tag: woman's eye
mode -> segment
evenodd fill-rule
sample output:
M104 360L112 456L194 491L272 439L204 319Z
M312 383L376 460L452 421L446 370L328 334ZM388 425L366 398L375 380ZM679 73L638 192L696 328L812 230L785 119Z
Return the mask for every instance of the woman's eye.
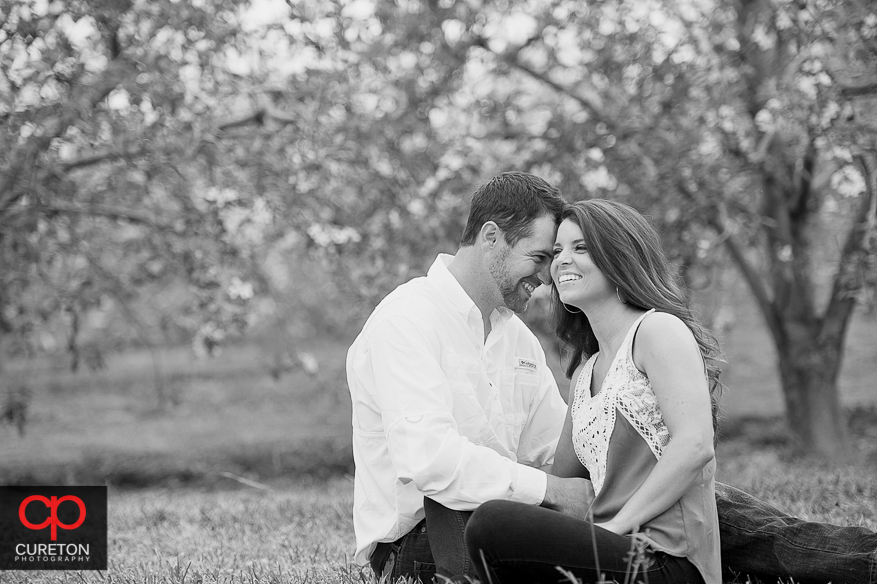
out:
M587 252L587 247L584 245L577 245L575 249L578 252Z

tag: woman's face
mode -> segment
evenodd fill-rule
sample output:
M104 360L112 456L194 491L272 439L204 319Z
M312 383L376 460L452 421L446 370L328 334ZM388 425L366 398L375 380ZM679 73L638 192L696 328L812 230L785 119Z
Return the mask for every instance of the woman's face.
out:
M558 229L553 250L553 259L550 270L553 282L563 303L582 308L596 300L607 297L615 297L615 289L611 283L595 265L586 246L581 229L575 221L568 219L562 222Z

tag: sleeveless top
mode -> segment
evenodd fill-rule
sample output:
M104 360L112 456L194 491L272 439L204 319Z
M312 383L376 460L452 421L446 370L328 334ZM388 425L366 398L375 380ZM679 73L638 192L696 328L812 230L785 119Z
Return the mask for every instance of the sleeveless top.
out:
M574 449L579 459L589 472L596 496L592 506L594 521L598 523L610 520L640 487L657 463L671 438L648 378L634 364L632 351L635 334L642 320L655 310L651 309L637 319L623 341L596 395L591 396L591 382L596 353L589 358L576 381L572 409L573 437ZM635 537L645 540L650 548L675 556L687 557L699 571L707 584L721 584L721 573L718 520L715 498L715 458L703 468L699 478L673 506L641 527Z

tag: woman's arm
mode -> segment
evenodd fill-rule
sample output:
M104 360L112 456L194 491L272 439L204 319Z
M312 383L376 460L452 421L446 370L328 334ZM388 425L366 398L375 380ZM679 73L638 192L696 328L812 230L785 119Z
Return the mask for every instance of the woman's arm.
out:
M571 412L575 397L575 385L584 366L582 362L571 377L566 416L556 450L553 466L550 473L561 478L576 477L590 479L589 472L580 462L574 450L572 439L572 425Z
M648 377L671 437L659 461L644 482L613 519L600 526L620 534L630 533L669 508L702 476L703 468L714 456L711 402L702 356L692 333L680 319L667 313L653 313L643 320L636 334L633 352L634 363Z

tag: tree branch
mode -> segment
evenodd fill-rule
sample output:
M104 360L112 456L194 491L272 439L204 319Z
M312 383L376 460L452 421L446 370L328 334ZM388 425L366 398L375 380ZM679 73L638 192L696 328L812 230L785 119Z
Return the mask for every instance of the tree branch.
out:
M785 337L785 330L776 306L768 291L767 287L756 269L745 255L743 247L737 240L730 225L726 209L722 203L711 204L707 202L681 180L676 184L684 196L704 210L707 221L718 234L718 238L726 247L733 260L740 270L750 289L772 333L777 340Z
M782 322L777 313L775 305L768 294L767 289L756 270L744 253L742 247L733 235L726 231L720 231L719 235L730 254L746 280L775 337L779 338L784 335ZM718 225L713 226L718 229Z
M519 56L520 50L531 43L532 38L523 45L507 53L499 53L489 48L487 39L478 36L469 46L478 46L498 57L502 61L528 75L534 79L549 86L559 93L576 101L598 121L606 125L608 131L614 134L617 138L628 137L614 120L610 118L606 112L598 92L595 88L591 87L590 95L584 96L552 80L546 73L538 71L520 61ZM657 165L645 152L637 142L628 143L629 148L638 156L650 173L656 174ZM639 131L634 132L639 135Z
M793 194L794 200L790 201L789 208L789 213L791 218L801 220L807 215L809 207L810 200L813 193L812 185L817 155L817 150L815 144L815 139L811 136L808 142L806 151L800 161L800 171L796 165L793 174Z
M877 81L874 82L860 85L849 85L841 86L840 90L842 95L847 98L851 97L867 95L877 94Z
M149 215L131 210L116 208L100 205L92 205L84 206L57 201L34 205L31 209L43 212L53 212L82 215L99 216L116 219L120 219L147 226L158 231L175 231L170 225L161 223Z
M146 150L143 148L129 150L117 150L100 153L65 162L60 165L60 169L64 172L68 172L72 170L98 164L102 162L114 160L122 158L132 158L141 154Z
M770 297L766 286L755 268L746 256L741 245L734 236L724 219L718 219L714 226L718 231L732 258L742 273L775 339L779 340L785 337L785 328L774 301Z
M283 124L295 124L300 121L301 116L281 110L272 103L269 98L264 98L260 107L242 117L222 122L217 125L217 130L224 131L237 127L251 124L262 125L269 119L275 120Z
M844 335L851 314L856 302L855 292L863 285L864 272L867 268L868 257L877 250L869 249L869 239L874 233L877 220L877 189L874 184L875 177L869 168L864 155L856 155L855 160L858 164L865 180L865 192L861 196L850 231L842 249L838 270L833 282L831 296L823 317L821 332L823 336L837 338Z
M766 160L768 152L776 135L776 131L772 129L764 133L759 142L755 152L748 157L746 157L742 150L735 150L734 154L742 155L740 157L747 161L760 165Z
M568 88L554 81L543 72L537 71L519 60L519 48L507 53L499 53L489 47L488 39L479 36L472 45L479 46L498 57L502 61L554 89L558 92L571 98L580 104L600 121L614 128L614 123L606 117L603 105L595 91L593 96L583 96Z
M15 185L21 174L33 164L39 155L47 150L53 139L63 134L69 127L88 115L100 101L104 99L132 71L136 72L136 68L124 60L112 61L99 78L91 85L83 86L79 95L72 96L61 116L54 116L46 120L39 126L25 146L13 150L6 164L0 171L0 216L26 192L22 189L15 189Z
M260 108L256 110L238 118L222 122L217 125L217 130L224 131L234 128L251 124L262 125L266 114L264 108Z

